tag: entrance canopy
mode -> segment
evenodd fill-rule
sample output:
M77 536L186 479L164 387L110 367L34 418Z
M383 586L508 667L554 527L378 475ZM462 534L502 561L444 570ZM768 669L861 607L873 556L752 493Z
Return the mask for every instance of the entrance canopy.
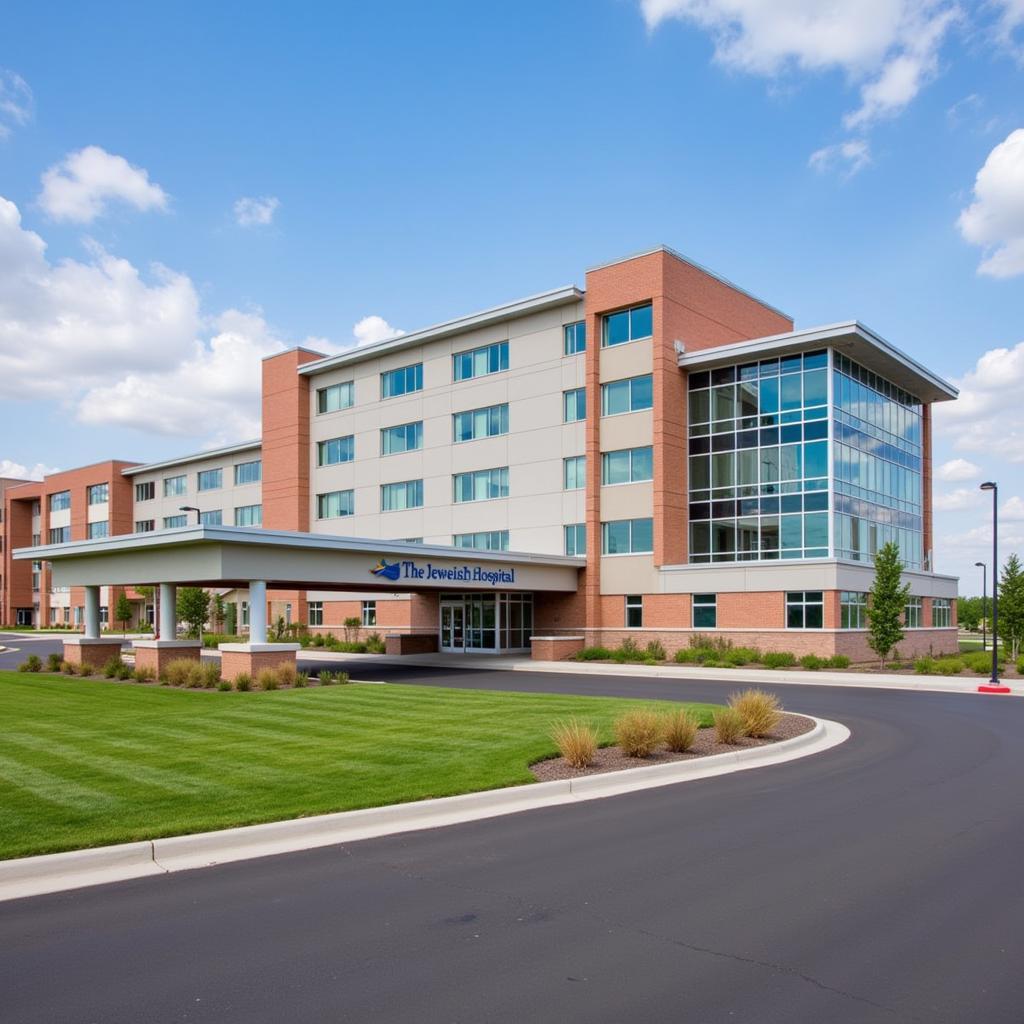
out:
M578 571L585 566L585 559L532 553L490 551L244 527L200 525L152 532L14 550L13 558L50 561L53 586L104 586L174 584L222 588L247 588L252 580L264 581L270 589L292 590L413 592L418 591L576 591Z

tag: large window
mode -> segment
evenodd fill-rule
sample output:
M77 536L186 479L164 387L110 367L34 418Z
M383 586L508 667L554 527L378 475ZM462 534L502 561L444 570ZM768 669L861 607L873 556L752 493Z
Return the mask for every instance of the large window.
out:
M653 520L649 518L612 521L602 523L602 550L605 555L647 553L653 552Z
M586 346L586 329L585 321L579 321L564 326L564 346L563 350L565 355L573 355L585 352Z
M418 421L381 429L381 455L389 455L422 449L423 441L423 426L422 421Z
M792 629L819 629L823 627L823 592L819 591L813 592L786 592L786 627Z
M868 626L867 613L868 594L864 592L841 591L840 596L840 629L862 629Z
M458 503L509 497L509 472L508 467L495 468L457 474L453 475L453 501Z
M262 525L262 508L261 504L256 504L234 508L234 525L239 526L245 526L249 527Z
M137 483L135 486L135 500L138 502L155 499L155 481L147 481L149 482Z
M234 465L234 481L235 485L241 485L261 482L262 475L262 463L260 459L246 462Z
M219 509L215 510L210 510L199 512L199 524L205 526L218 526L223 525L223 511Z
M187 516L183 514L181 515L177 515L165 517L163 519L163 528L168 529L181 528L187 526Z
M51 494L48 501L49 511L54 512L70 509L71 501L71 496L70 491L67 490Z
M48 532L48 543L53 544L66 543L71 541L71 533L70 526L63 526L65 527L50 528Z
M135 521L134 528L134 532L139 533L153 532L155 529L155 520L151 519L147 520Z
M352 461L354 457L354 435L349 435L344 437L335 438L318 442L317 447L317 454L318 466L326 466L339 464Z
M820 351L691 373L689 377L689 467L690 561L700 563L825 557L829 556L827 352Z
M581 455L563 459L563 489L568 490L583 489L586 485L586 457Z
M642 628L643 624L643 599L642 595L627 595L625 598L625 624L627 628Z
M96 522L91 522L87 524L87 539L101 539L109 536L109 525L108 521L98 521Z
M508 370L509 366L509 345L507 341L497 343L453 354L453 378L456 382Z
M453 414L453 441L457 443L488 437L504 435L509 431L509 408L507 403Z
M423 480L413 480L386 484L381 486L381 511L392 511L422 507L423 503Z
M187 492L187 479L185 475L180 475L163 479L163 491L164 497L169 497L184 496Z
M200 492L205 491L219 489L223 486L223 473L222 469L218 468L209 470L201 471L197 474L197 487Z
M646 304L606 315L603 320L602 346L612 346L652 336L652 304Z
M421 363L381 373L381 398L386 399L420 391L423 387L423 368Z
M361 624L365 627L372 627L377 625L377 604L375 600L365 600L361 602Z
M602 415L607 416L653 408L652 376L649 374L606 383L601 386L602 406Z
M317 518L321 520L354 515L354 490L348 489L317 494Z
M499 530L495 531L486 531L453 535L453 546L461 548L469 548L483 550L507 551L509 547L509 530Z
M566 556L584 557L586 553L586 523L581 523L565 525L564 530L564 547Z
M92 505L108 503L109 497L109 484L105 482L87 487L87 504Z
M692 598L692 624L695 629L712 628L717 628L717 594L694 594Z
M932 626L935 628L947 628L952 626L952 603L950 598L932 598Z
M323 601L310 601L308 604L308 626L323 626Z
M317 414L323 414L343 410L351 407L354 402L354 382L348 381L317 389Z
M607 452L602 454L602 485L612 485L653 480L653 448L649 446Z
M585 420L586 416L586 388L581 388L568 390L563 392L563 420L567 423Z
M917 596L912 596L907 599L904 618L906 628L921 628L923 624L923 602L921 597Z

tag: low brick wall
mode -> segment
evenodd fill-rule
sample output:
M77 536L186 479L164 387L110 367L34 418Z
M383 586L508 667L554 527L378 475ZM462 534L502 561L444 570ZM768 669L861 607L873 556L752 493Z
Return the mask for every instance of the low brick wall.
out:
M581 634L571 636L541 636L531 637L531 657L536 660L554 661L567 659L582 650L586 643L585 637Z
M112 657L120 657L122 648L121 641L116 639L106 640L102 639L94 641L81 643L63 642L63 659L69 663L78 666L83 665L101 669Z
M401 634L388 634L385 638L385 653L389 655L406 655L436 653L439 649L439 639L436 633L405 633Z
M136 668L152 668L158 679L166 669L170 662L183 659L201 661L201 646L198 642L194 645L161 647L133 645Z
M286 664L296 665L296 653L293 649L279 651L261 651L253 652L223 651L221 659L221 678L233 681L239 674L246 673L255 678L259 672L267 668L275 669Z

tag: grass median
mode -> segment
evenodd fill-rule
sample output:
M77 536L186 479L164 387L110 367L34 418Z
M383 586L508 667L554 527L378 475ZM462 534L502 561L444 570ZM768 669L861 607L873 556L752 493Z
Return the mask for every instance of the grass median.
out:
M403 686L359 685L269 692L223 693L0 672L0 859L175 835L450 795L533 782L528 764L557 752L549 734L552 724L575 715L597 726L602 744L613 742L612 721L623 709L649 703L633 700ZM711 723L712 704L690 704L706 726Z

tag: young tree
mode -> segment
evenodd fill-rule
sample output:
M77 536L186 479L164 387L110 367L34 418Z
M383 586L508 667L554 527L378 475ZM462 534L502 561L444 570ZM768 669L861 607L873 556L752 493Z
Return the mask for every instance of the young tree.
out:
M178 619L186 624L188 637L201 638L203 627L207 619L210 601L210 596L204 589L195 587L182 587L177 590L177 606L176 610Z
M998 624L1004 651L1009 651L1011 658L1017 661L1024 636L1024 571L1018 557L1015 553L1010 555L1002 571L999 588Z
M226 605L225 616L225 623L224 628L226 633L230 635L237 635L237 604L234 602L228 602Z
M891 542L882 546L875 555L875 579L869 594L869 603L867 614L869 622L868 637L869 646L878 655L883 666L888 655L904 637L903 626L901 618L905 611L910 587L901 583L902 564L897 545Z
M957 615L960 626L969 631L977 631L980 627L982 616L982 598L960 597L957 603Z
M213 596L211 607L211 618L215 627L218 631L222 630L225 616L225 602L223 596L218 593Z
M123 633L126 633L127 623L131 620L133 612L131 603L123 590L118 597L115 608L114 617L116 621L121 623Z

